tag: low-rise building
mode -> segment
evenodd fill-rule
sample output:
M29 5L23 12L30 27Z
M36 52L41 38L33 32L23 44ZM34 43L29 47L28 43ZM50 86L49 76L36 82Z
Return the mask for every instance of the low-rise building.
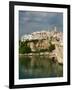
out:
M32 38L33 40L32 35L28 34L24 35L21 37L21 40L22 42L28 40L32 40Z

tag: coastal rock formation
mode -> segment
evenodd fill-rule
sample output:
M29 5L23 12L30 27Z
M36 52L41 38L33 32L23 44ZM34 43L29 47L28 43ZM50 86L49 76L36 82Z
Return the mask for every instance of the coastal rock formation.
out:
M48 49L49 45L48 40L44 40L46 39L42 40L33 40L28 42L28 46L30 47L32 51L34 51L42 49Z
M50 31L52 32L46 31L35 32L31 33L31 35L26 36L28 35L26 35L21 38L22 43L23 42L27 41L27 45L30 47L32 52L40 51L41 50L48 50L50 46L51 45L55 45L55 47L54 52L51 52L52 55L54 55L55 58L57 58L57 61L62 64L63 64L63 33L61 32L57 32L55 28L55 31ZM46 52L47 52L48 51L46 51ZM44 51L44 53L45 53L45 52ZM55 54L53 54L53 53L54 53Z
M58 62L61 64L63 64L63 46L57 46L56 44L56 54L55 52Z

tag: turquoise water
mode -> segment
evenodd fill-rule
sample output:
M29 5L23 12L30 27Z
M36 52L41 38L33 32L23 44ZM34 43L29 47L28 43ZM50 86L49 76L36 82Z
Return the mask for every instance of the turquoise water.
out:
M37 56L20 56L19 59L19 79L23 79L36 78L43 78L58 77L62 77L63 75L63 65L58 64L58 62L55 62L52 60L48 58L50 57L46 56L39 56L35 55Z

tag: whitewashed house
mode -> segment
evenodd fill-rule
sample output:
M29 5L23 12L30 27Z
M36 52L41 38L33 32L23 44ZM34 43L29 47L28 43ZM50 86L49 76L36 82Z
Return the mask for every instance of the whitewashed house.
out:
M22 42L28 40L32 40L32 35L28 34L24 35L21 37L21 40Z

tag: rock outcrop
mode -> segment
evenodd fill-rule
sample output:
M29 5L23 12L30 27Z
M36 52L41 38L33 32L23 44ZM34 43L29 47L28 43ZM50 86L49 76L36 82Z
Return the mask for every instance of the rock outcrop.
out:
M51 32L48 32L48 31L34 32L34 33L32 33L32 36L29 35L29 37L25 38L25 40L22 38L22 42L23 40L25 41L27 39L28 42L27 44L30 47L32 52L35 52L35 51L40 51L40 49L45 50L48 49L50 47L50 42L51 44L55 45L55 48L53 53L51 52L52 55L51 56L54 55L53 57L57 58L57 60L59 63L63 64L63 33L62 32L52 31ZM28 38L29 38L29 41ZM30 37L32 37L30 38ZM46 51L47 52L47 51ZM54 53L54 54L53 54Z

